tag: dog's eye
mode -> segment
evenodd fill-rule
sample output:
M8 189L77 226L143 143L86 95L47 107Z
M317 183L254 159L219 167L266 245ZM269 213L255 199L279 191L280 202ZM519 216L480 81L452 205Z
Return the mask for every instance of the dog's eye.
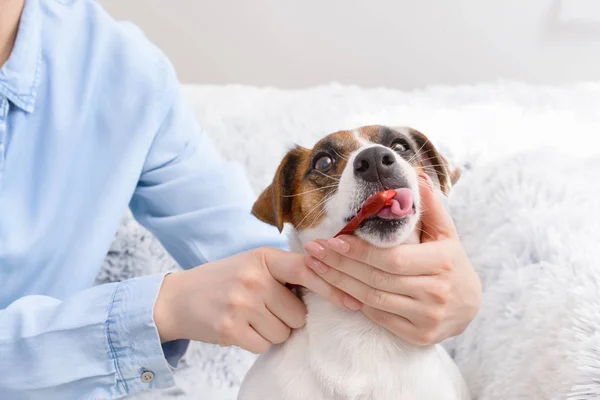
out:
M317 157L314 163L314 168L315 170L323 172L328 170L332 167L333 163L333 159L329 156L327 155L324 155Z
M409 144L402 140L395 140L390 147L392 150L398 153L403 153L409 150L410 150Z

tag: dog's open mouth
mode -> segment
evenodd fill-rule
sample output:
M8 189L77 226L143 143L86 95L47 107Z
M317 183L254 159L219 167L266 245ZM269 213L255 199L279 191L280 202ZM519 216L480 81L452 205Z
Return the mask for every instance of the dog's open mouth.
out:
M407 188L402 188L394 190L387 190L382 192L378 192L370 196L365 200L355 216L346 218L346 225L338 233L335 237L345 234L353 234L355 230L366 225L376 225L381 227L381 231L396 227L403 225L406 221L407 216L414 214L416 211L411 190Z
M366 218L363 222L376 219L389 220L399 220L416 213L412 190L407 188L398 188L400 189L395 189L396 195L388 201L384 207L380 209L377 213ZM350 222L354 217L360 213L364 204L356 211L355 215L346 218L346 222Z
M413 198L412 190L405 188L395 189L396 192L396 196L390 200L391 205L386 206L377 213L376 217L386 220L390 220L401 219L415 212Z

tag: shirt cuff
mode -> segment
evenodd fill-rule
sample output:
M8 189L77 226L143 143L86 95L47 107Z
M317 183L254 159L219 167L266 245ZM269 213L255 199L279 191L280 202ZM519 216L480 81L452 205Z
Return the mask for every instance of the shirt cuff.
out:
M188 340L183 339L167 342L162 344L162 348L164 356L167 361L172 369L177 368L179 362L188 349L190 341Z
M109 306L106 328L107 337L118 378L117 387L125 394L131 394L152 389L166 389L174 386L173 369L185 352L189 342L184 340L171 342L161 345L159 334L153 319L154 305L164 278L165 274L158 274L136 278L121 282L115 290L112 301Z

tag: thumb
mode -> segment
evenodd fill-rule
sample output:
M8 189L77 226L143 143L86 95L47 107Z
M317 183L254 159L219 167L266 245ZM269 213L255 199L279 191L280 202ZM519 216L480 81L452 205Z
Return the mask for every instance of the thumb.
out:
M273 278L283 284L302 285L305 278L305 255L274 248L263 248L260 255L263 257L262 264L266 266Z
M426 242L448 238L456 238L458 235L452 219L444 206L442 199L443 194L434 188L434 184L429 176L423 173L419 175L419 186L422 210L421 214L422 230L421 241Z
M328 300L335 304L345 308L344 300L347 296L344 292L330 284L318 275L306 265L306 255L273 248L264 248L263 255L263 265L265 265L273 278L289 288L297 286L302 286Z

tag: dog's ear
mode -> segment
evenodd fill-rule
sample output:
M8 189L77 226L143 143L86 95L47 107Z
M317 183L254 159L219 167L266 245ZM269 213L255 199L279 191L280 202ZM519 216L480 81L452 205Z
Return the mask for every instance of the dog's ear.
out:
M303 155L307 150L297 145L294 149L290 150L279 165L272 183L262 192L253 206L252 213L260 220L264 222L277 227L281 233L285 223L291 222L294 188L299 184L297 174L297 168L301 164Z
M444 194L448 195L452 186L459 180L461 173L460 168L454 166L442 155L438 151L435 147L424 134L414 129L409 129L410 135L416 145L417 157L426 173L430 176L433 181L438 184L440 189Z
M448 171L448 176L450 180L452 186L453 186L457 183L461 176L462 170L458 167L454 166L445 156L441 155L440 155L443 160L444 160L446 168Z

